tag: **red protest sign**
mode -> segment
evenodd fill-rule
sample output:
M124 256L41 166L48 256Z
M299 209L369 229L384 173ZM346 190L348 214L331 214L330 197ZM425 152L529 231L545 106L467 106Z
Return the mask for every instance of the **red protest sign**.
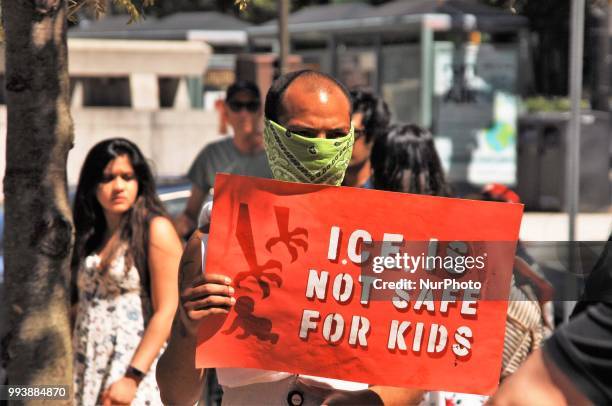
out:
M230 314L202 327L196 357L197 367L242 367L281 371L393 386L406 386L424 389L489 394L497 387L504 336L508 294L516 241L522 214L521 205L442 198L319 185L298 184L231 175L217 175L205 272L229 275L233 280L237 301ZM414 270L401 273L379 269L391 254L381 252L402 241L407 242ZM363 283L373 275L389 275L384 281L398 282L398 275L408 275L407 280L429 280L412 293L404 282L383 294L372 286L383 282ZM433 246L435 253L448 253L433 265L426 263ZM471 278L458 278L457 270L461 270ZM477 294L469 283L480 283ZM406 258L400 251L395 253L398 261ZM373 241L386 241L377 248ZM368 258L363 253L372 248Z

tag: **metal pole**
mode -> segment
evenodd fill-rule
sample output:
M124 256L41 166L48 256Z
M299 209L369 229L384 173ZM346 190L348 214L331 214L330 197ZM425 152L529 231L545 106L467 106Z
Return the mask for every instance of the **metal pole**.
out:
M433 79L433 59L434 37L432 29L428 25L425 17L421 23L420 37L421 65L421 83L420 106L420 123L424 128L431 129L433 122L432 123Z
M375 89L377 94L382 94L383 80L383 72L384 66L383 53L382 51L383 47L382 34L377 34L375 40L376 67L376 76Z
M279 54L279 68L281 75L287 73L288 71L289 40L288 23L289 4L289 0L278 0L278 16Z
M338 52L337 54L338 43L337 39L334 34L329 34L328 38L329 56L330 65L329 66L329 71L328 73L335 77L337 76L338 72L337 66L338 64Z
M580 128L581 116L580 107L582 91L583 49L584 28L585 0L572 0L571 7L570 67L569 87L571 108L570 119L568 124L566 156L567 160L566 171L566 197L569 227L569 243L570 247L569 256L570 272L575 273L576 269L576 257L574 248L576 237L576 217L579 207L579 179L580 157ZM568 318L573 302L566 302L565 317Z

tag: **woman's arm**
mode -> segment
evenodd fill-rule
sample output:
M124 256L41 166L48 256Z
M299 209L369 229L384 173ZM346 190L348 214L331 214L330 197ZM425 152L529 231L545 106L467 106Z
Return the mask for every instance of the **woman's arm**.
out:
M182 245L175 229L170 220L160 216L153 219L150 225L150 230L148 262L151 285L151 294L153 313L140 344L135 353L131 363L132 366L144 372L148 371L151 365L169 336L172 322L178 303L178 293L176 289L178 277L178 270L182 249Z
M169 336L172 322L178 303L177 281L178 269L182 247L180 240L170 220L160 216L154 218L151 222L149 232L148 263L151 285L151 294L153 314L131 361L130 365L146 374ZM114 383L109 389L106 395L113 401L120 401L133 398L138 384L138 376L127 376Z

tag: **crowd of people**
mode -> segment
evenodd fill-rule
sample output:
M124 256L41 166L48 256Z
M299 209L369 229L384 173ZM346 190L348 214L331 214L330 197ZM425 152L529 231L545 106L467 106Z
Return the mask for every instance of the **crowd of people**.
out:
M187 174L193 185L185 210L177 219L170 219L156 195L152 173L138 147L126 139L109 139L94 146L86 157L79 180L74 205L76 244L73 257L74 393L75 404L133 405L192 405L202 398L205 403L231 405L260 404L273 405L418 404L430 395L421 390L318 379L284 372L233 368L203 371L194 367L198 327L215 315L229 313L236 302L231 280L227 276L203 272L201 256L206 247L205 227L210 215L210 204L202 207L210 198L216 172L222 172L301 182L320 183L437 196L453 196L430 132L414 124L392 123L389 109L382 99L368 90L348 90L332 76L307 69L277 77L263 102L257 85L240 80L227 89L223 112L234 134L207 145L198 155ZM498 393L487 401L496 404L602 404L612 402L610 378L612 367L612 263L607 248L595 271L598 288L610 289L580 306L580 315L554 332L547 304L550 300L550 287L542 276L532 269L533 260L525 253L517 252L516 275L512 280L511 296L518 297L508 308L503 363L500 368L503 381ZM517 201L517 195L500 185L485 189L478 198L485 200ZM318 172L316 178L303 177L303 168ZM189 239L184 250L180 238Z

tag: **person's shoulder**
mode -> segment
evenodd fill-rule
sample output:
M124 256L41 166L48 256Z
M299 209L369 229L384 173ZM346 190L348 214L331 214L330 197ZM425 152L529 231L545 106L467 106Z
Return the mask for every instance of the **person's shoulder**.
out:
M227 149L231 149L233 146L233 137L231 136L224 136L221 139L211 142L205 146L203 150L206 151L216 151L221 149L225 150Z
M199 158L212 154L216 153L220 149L226 149L230 147L233 141L231 136L222 136L222 138L208 143L202 147L197 156Z
M152 218L150 222L149 230L150 238L149 238L151 242L157 245L162 244L174 242L178 239L178 235L176 230L171 220L164 216L159 215Z

